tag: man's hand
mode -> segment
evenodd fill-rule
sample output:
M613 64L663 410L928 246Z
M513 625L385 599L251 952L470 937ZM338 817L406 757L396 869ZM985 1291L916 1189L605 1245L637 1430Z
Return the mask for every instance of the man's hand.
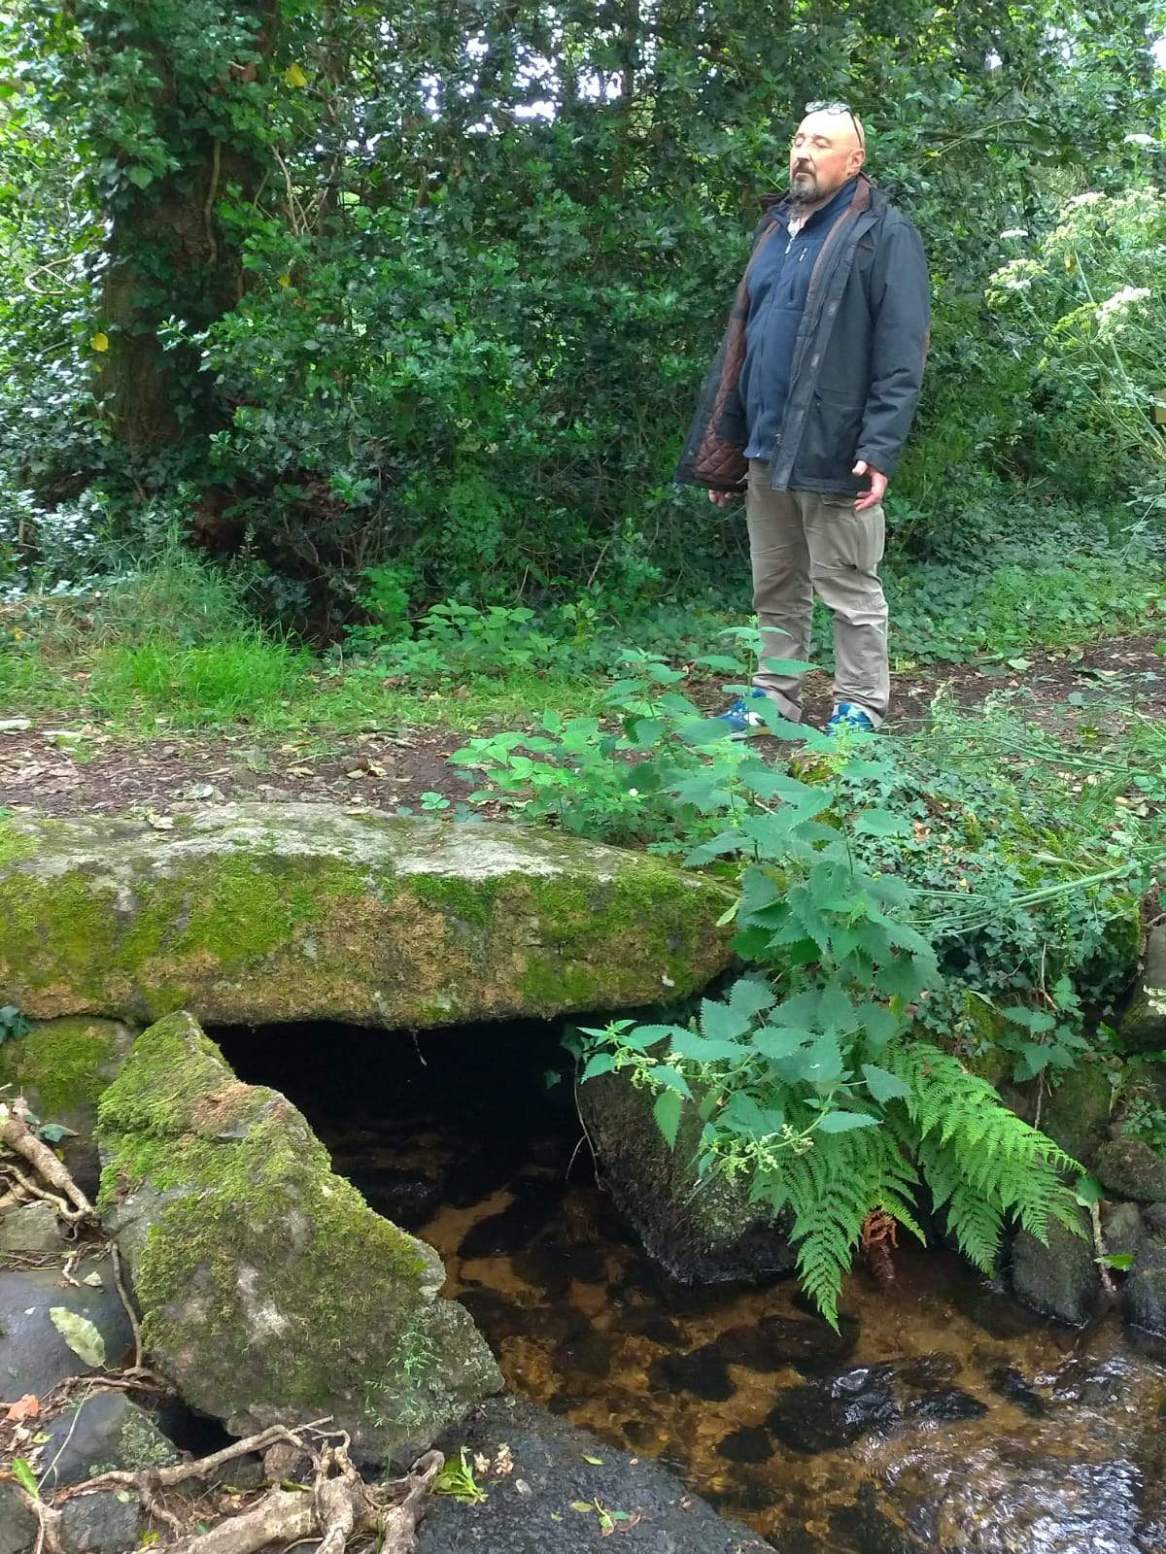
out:
M727 491L720 491L710 489L708 495L711 502L719 507L723 507L733 500L738 493Z
M853 468L852 473L858 477L869 475L871 484L869 491L860 494L855 503L855 513L860 513L880 504L885 494L888 482L888 477L863 460L859 460Z

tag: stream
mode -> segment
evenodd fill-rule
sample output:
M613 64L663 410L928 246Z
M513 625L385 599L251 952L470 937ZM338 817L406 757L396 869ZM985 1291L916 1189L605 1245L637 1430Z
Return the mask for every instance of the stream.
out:
M534 1023L460 1028L423 1037L312 1025L215 1032L241 1079L278 1087L296 1103L369 1204L436 1247L447 1268L445 1293L464 1302L497 1355L509 1387L608 1441L670 1465L697 1494L793 1554L1166 1554L1166 1352L1138 1352L1113 1316L1079 1333L1034 1317L951 1254L899 1247L890 1286L859 1268L848 1282L838 1334L808 1308L791 1279L760 1287L686 1288L667 1281L649 1261L597 1182L565 1079L548 1090L547 1071L568 1072L553 1027Z

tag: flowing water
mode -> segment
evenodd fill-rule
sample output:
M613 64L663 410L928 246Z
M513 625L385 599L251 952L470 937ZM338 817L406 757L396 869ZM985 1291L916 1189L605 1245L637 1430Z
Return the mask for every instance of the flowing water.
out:
M695 1491L756 1529L785 1554L1166 1554L1166 1365L1132 1347L1113 1317L1080 1334L1036 1319L949 1254L900 1250L889 1287L860 1269L849 1282L838 1334L806 1307L791 1280L760 1288L684 1289L657 1273L599 1186L564 1084L548 1092L543 1070L561 1066L549 1027L471 1027L424 1038L319 1027L220 1033L240 1077L277 1086L299 1104L346 1174L376 1208L436 1247L447 1267L446 1293L465 1303L498 1356L509 1387L612 1442L670 1464Z

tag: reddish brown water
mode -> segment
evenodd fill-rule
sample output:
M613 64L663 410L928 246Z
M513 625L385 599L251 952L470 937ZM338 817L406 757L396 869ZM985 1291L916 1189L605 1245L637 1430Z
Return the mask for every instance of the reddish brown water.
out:
M1166 1554L1166 1368L1131 1349L1113 1319L1081 1334L1040 1322L945 1253L900 1253L887 1289L859 1270L849 1282L839 1335L806 1308L791 1280L759 1288L684 1289L660 1277L599 1187L565 1091L546 1093L540 1075L555 1053L539 1028L483 1029L428 1038L423 1049L398 1036L283 1030L229 1040L229 1055L243 1077L276 1084L300 1104L333 1152L335 1163L379 1209L432 1243L446 1261L448 1294L464 1301L497 1354L509 1386L610 1441L669 1463L701 1494L753 1526L788 1554Z

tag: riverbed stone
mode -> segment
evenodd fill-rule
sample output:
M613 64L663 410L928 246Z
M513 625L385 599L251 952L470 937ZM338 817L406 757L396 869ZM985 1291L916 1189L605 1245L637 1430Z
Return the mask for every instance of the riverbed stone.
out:
M11 1086L10 1094L22 1094L30 1110L43 1121L59 1124L72 1131L57 1146L64 1162L83 1191L90 1195L96 1191L99 1165L94 1135L98 1097L117 1074L133 1041L134 1029L119 1021L84 1016L35 1021L25 1034L0 1044L0 1086ZM5 995L0 972L0 1002Z
M454 1456L463 1447L495 1462L504 1443L515 1466L508 1474L481 1474L481 1485L489 1498L472 1507L443 1496L433 1497L419 1529L417 1554L612 1554L613 1548L631 1554L772 1554L773 1546L741 1525L723 1518L662 1467L606 1443L523 1400L508 1398L488 1402L468 1424L442 1444ZM605 1527L596 1506L625 1513L627 1519Z
M425 1442L502 1384L494 1359L462 1306L438 1296L445 1273L435 1251L372 1211L352 1185L332 1173L327 1153L298 1110L276 1091L241 1083L192 1017L175 1012L139 1036L121 1074L101 1098L98 1134L105 1162L99 1207L129 1266L142 1314L143 1337L150 1359L193 1407L221 1419L234 1434L331 1415L363 1459L377 1459L406 1444Z
M305 803L176 806L164 830L137 816L100 816L69 820L10 817L0 820L0 997L35 1018L96 1013L144 1023L180 1008L217 1025L268 1024L309 1018L390 1028L424 1028L496 1018L644 1005L697 990L729 961L728 930L716 925L727 901L723 888L653 857L505 824L459 824Z
M1101 1296L1101 1282L1087 1219L1082 1214L1080 1222L1081 1235L1075 1235L1055 1220L1048 1220L1047 1241L1043 1242L1026 1230L1020 1230L1013 1239L1011 1251L1011 1280L1014 1293L1035 1311L1075 1326L1084 1325L1097 1313Z
M1159 923L1149 930L1143 961L1143 969L1134 995L1117 1028L1122 1046L1129 1052L1147 1052L1166 1048L1166 924Z
M178 1460L178 1452L144 1409L140 1408L121 1391L96 1391L76 1405L57 1415L45 1429L46 1439L41 1454L43 1488L53 1490L84 1480L110 1468L129 1471L170 1465Z
M1107 1140L1098 1151L1095 1164L1095 1172L1102 1185L1111 1196L1146 1203L1166 1203L1166 1159L1141 1139L1126 1137Z
M42 1398L65 1378L93 1374L99 1367L91 1366L74 1353L51 1320L50 1310L60 1306L91 1321L101 1335L108 1364L117 1366L132 1348L132 1331L114 1281L110 1258L86 1259L73 1273L79 1284L64 1283L59 1266L0 1271L0 1396L11 1400L32 1393ZM86 1282L94 1276L101 1284Z
M589 1079L577 1087L578 1107L599 1162L601 1181L640 1238L648 1255L679 1283L699 1285L760 1280L791 1271L797 1258L782 1228L769 1211L748 1202L746 1189L718 1174L701 1180L697 1170L697 1148L703 1124L694 1105L685 1101L674 1147L670 1148L653 1117L651 1091L633 1085L625 1074L612 1072Z
M20 1206L0 1217L0 1254L20 1253L37 1255L63 1251L64 1243L56 1213L52 1205L45 1201L38 1201Z

